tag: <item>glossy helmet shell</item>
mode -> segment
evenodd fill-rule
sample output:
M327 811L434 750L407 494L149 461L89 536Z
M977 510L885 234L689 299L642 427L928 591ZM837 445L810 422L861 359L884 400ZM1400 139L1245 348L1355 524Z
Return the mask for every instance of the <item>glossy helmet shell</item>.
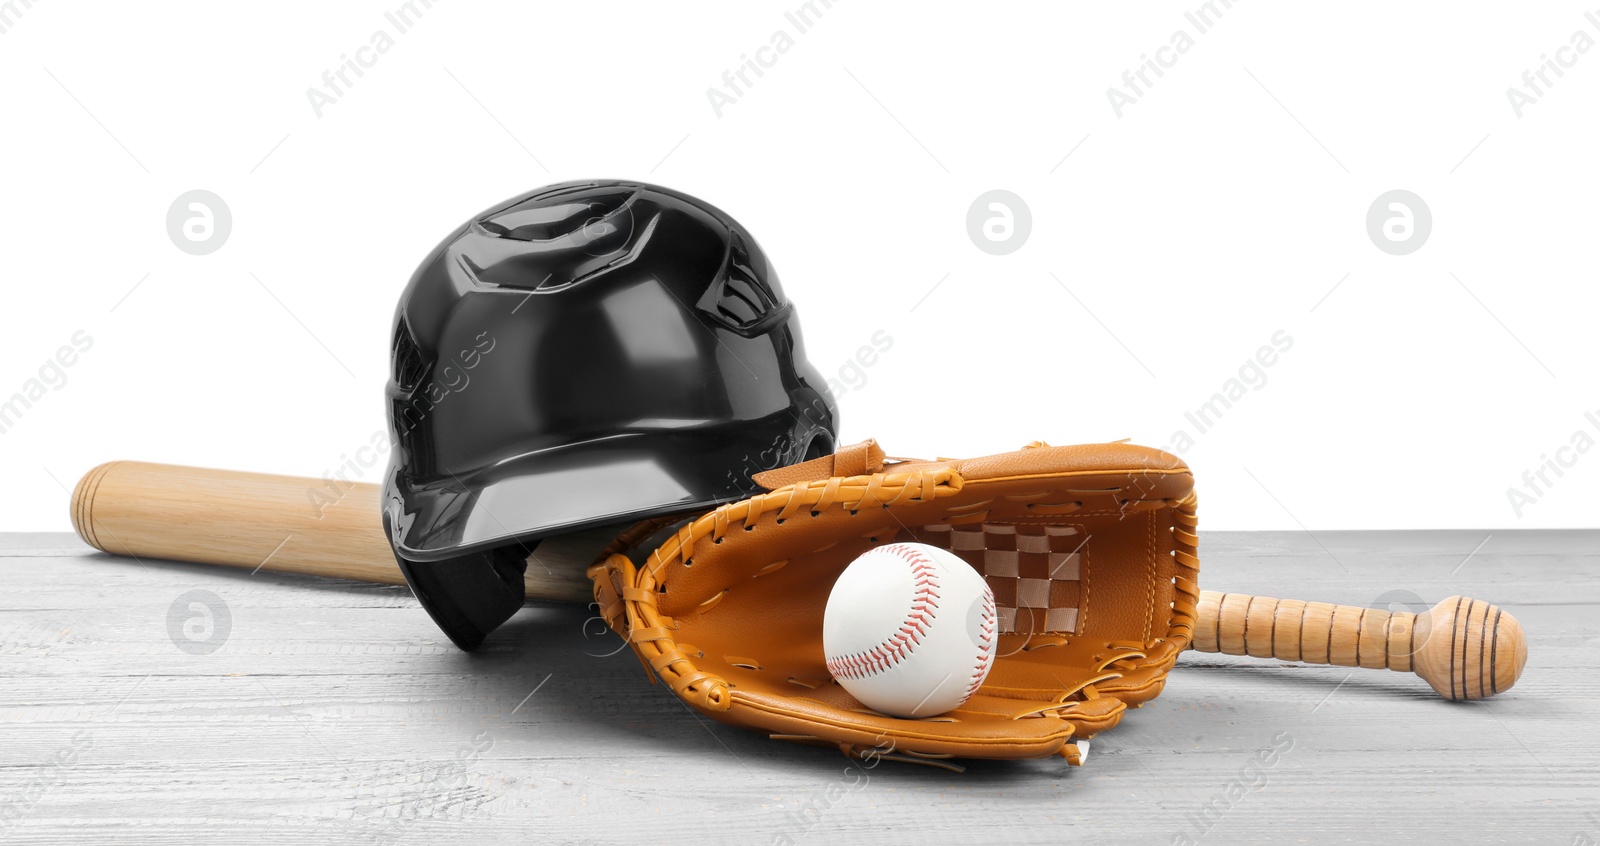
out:
M703 510L753 492L752 473L827 453L834 447L837 411L825 382L804 358L797 320L764 253L749 232L721 211L688 195L640 182L561 183L519 196L475 217L435 247L415 272L395 313L388 420L395 447L384 483L384 522L394 552L420 600L457 644L470 649L522 604L522 567L537 539L598 525Z

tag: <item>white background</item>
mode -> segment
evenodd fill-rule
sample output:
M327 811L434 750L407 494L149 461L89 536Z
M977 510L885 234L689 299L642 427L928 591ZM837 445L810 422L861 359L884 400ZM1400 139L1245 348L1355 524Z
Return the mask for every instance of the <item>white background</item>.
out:
M397 296L421 256L470 213L544 183L597 176L652 180L708 199L756 232L800 310L811 360L854 384L840 397L845 441L875 436L896 455L982 455L1042 438L1055 444L1126 438L1160 447L1280 329L1294 346L1183 455L1196 471L1207 529L1599 526L1600 451L1562 453L1574 463L1518 515L1506 494L1581 430L1600 440L1595 354L1598 46L1583 54L1518 118L1505 93L1581 30L1600 39L1582 4L1548 3L1476 13L1453 5L1235 3L1202 35L1183 15L1202 3L935 7L837 0L801 35L783 14L802 2L700 4L693 12L649 4L438 2L401 36L383 16L400 1L254 4L12 1L0 40L5 132L0 133L0 228L6 243L0 401L17 391L80 329L94 346L0 438L0 530L66 530L68 487L95 463L122 457L316 476L335 469L381 430L388 327ZM190 256L168 239L166 211L177 195L195 188L217 192L233 211L232 235L215 254ZM1432 208L1432 236L1410 256L1382 253L1366 234L1366 210L1381 192L1413 190ZM1005 257L980 252L966 231L968 205L992 188L1016 192L1031 208L1032 236ZM1119 118L1106 92L1181 29L1196 42ZM382 29L396 42L319 118L306 94ZM718 116L706 93L782 29L795 42ZM894 347L858 377L850 358L881 329Z

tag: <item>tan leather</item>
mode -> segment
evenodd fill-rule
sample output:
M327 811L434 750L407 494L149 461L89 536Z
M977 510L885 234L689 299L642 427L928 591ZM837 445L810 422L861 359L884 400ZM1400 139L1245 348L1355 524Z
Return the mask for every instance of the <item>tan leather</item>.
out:
M849 755L938 762L951 757L1014 758L1059 755L1080 763L1080 741L1117 724L1124 710L1154 698L1192 634L1198 564L1193 476L1181 460L1160 450L1120 443L1057 447L1038 444L994 456L883 464L883 452L870 440L829 457L761 474L778 488L695 518L648 556L628 556L625 545L642 541L648 530L631 533L590 569L598 605L612 627L626 636L646 666L690 706L714 718L785 739L836 746ZM821 643L822 612L836 576L859 554L879 544L909 540L946 545L984 574L997 594L1011 597L1013 615L1002 631L995 667L977 693L954 712L920 721L890 717L866 709L828 676Z
M860 443L842 448L834 454L793 465L776 468L752 475L753 480L770 491L793 484L827 478L865 475L879 471L883 465L886 455L873 438Z

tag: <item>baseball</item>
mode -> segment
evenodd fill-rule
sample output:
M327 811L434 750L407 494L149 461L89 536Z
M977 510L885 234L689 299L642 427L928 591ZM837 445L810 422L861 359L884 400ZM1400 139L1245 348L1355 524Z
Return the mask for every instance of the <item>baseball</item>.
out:
M825 609L822 640L828 669L843 688L869 708L897 717L920 718L941 714L960 706L980 687L992 667L996 644L995 604L992 591L976 570L951 552L925 544L897 543L877 547L856 558L835 581Z

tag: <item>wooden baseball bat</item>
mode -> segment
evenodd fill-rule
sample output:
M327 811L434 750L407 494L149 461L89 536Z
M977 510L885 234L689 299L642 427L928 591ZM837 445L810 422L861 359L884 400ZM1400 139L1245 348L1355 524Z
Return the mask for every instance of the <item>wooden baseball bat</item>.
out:
M1512 615L1487 602L1453 595L1421 614L1229 593L1201 591L1191 648L1197 651L1341 666L1415 672L1442 696L1452 700L1480 700L1510 688L1524 670L1527 654L1523 628Z
M115 461L95 467L83 477L72 494L71 515L75 530L86 543L107 553L332 577L395 585L406 584L382 530L379 485L129 461ZM608 526L546 539L533 551L524 577L529 598L580 603L592 602L592 586L584 570L623 527Z
M377 485L117 460L97 467L84 476L73 493L71 507L75 531L90 545L108 553L333 577L389 584L405 584L382 531ZM1454 700L1482 699L1511 688L1526 663L1526 645L1519 621L1487 602L1451 596L1423 615L1202 590L1191 647L1195 651L1417 673L1441 695ZM544 539L531 557L524 581L529 599L587 603L593 598L585 570L623 527L610 526Z

